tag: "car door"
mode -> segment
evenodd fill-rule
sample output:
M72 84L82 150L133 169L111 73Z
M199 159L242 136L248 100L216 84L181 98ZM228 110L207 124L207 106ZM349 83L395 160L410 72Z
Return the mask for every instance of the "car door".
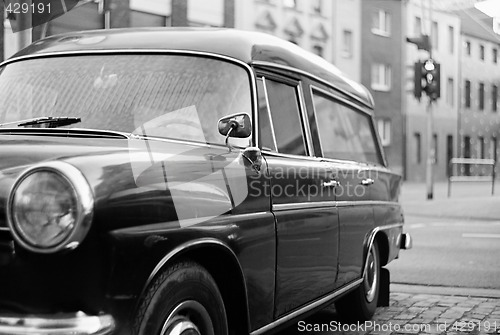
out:
M312 128L313 136L318 136L320 148L324 161L328 163L339 184L336 188L335 197L339 215L340 238L339 247L339 269L336 287L339 287L361 277L364 264L365 248L367 238L370 232L374 227L374 215L370 189L375 182L371 163L380 159L379 153L373 145L374 134L370 115L352 103L327 88L311 87L310 96L314 107L315 121Z
M276 220L277 248L275 305L275 317L277 318L333 290L337 274L338 244L338 214L335 206L334 181L328 173L328 166L319 158L313 157L310 134L307 130L308 121L303 110L303 96L299 81L275 75L267 75L258 79L259 97L259 134L263 155L267 161L271 187L270 192L273 212Z

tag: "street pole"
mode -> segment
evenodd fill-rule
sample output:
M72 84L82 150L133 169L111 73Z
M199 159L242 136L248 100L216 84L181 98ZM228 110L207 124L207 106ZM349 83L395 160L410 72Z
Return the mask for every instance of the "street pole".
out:
M18 48L20 50L28 46L32 43L32 17L28 12L23 14L19 14L17 18L19 20L18 23L19 31L17 32ZM31 0L26 0L22 1L16 1L21 4L26 3L28 6L28 8L32 8L31 5Z
M434 158L433 135L433 118L432 99L433 98L429 97L429 102L427 106L427 147L426 170L426 179L427 199L432 201L433 197L433 168Z

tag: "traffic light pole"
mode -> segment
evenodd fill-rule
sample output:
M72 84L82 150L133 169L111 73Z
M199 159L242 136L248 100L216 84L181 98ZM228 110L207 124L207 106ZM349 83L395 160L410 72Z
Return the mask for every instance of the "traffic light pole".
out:
M433 111L432 104L433 100L429 96L429 102L427 106L427 146L426 169L426 180L427 200L433 200L433 165L435 156L433 145Z

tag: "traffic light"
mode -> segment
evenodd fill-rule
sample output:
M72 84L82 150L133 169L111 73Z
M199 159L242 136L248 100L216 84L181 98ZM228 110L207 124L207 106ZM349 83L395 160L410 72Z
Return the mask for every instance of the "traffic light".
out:
M423 91L429 96L431 100L436 101L440 96L440 64L431 59L429 59L424 62L420 61L414 64L414 95L419 101Z
M425 80L426 84L424 89L428 96L433 100L437 100L440 96L440 64L431 59L424 62L422 70L422 75Z

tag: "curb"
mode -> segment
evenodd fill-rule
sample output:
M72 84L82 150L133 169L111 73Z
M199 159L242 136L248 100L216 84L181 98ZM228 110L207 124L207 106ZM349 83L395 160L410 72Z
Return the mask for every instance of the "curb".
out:
M397 293L423 294L436 295L459 296L468 297L495 298L500 299L500 290L498 289L473 288L467 287L457 287L435 286L422 285L399 283L390 283L390 291Z

